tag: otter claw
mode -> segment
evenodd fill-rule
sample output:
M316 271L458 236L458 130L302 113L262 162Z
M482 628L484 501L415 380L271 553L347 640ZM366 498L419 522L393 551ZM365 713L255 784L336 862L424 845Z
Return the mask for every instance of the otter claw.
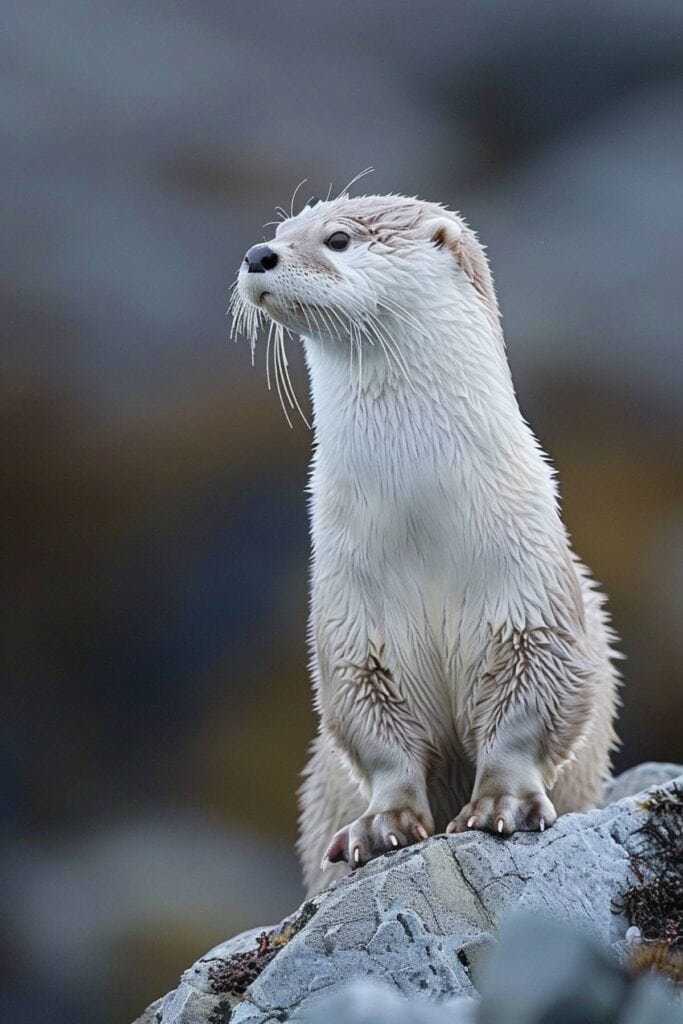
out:
M517 831L544 831L555 822L557 815L551 802L545 793L539 791L521 796L505 793L481 796L464 807L447 828L447 832L464 832L473 828L484 830L505 838Z
M368 815L360 818L339 830L332 838L326 852L326 856L332 864L343 861L353 870L366 864L376 857L428 838L432 824L431 819L426 817L427 825L422 822L411 808L401 808Z

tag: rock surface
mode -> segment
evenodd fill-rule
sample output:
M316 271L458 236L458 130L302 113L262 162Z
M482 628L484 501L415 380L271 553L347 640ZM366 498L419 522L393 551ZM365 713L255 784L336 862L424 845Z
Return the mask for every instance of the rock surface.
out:
M628 920L613 910L613 902L631 883L630 858L643 843L638 831L648 817L641 794L645 788L675 781L683 788L683 766L644 764L611 782L605 799L618 800L590 813L565 815L545 834L518 834L507 840L480 833L437 837L378 858L352 876L335 883L275 929L254 929L214 948L183 974L177 989L148 1007L136 1024L271 1024L309 1013L316 1002L357 977L384 982L394 990L390 999L381 989L358 986L344 993L344 1007L352 1000L395 1001L395 994L449 1001L452 1021L470 1021L475 1003L462 997L476 997L480 971L492 948L500 923L515 908L568 921L623 956ZM443 1019L440 1009L423 1000L410 1019L428 1022ZM374 1020L371 1014L344 1015L348 1021Z

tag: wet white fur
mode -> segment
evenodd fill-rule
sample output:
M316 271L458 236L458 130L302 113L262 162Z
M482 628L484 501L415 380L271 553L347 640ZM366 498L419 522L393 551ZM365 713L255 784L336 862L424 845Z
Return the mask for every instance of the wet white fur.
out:
M475 280L469 259L483 260L477 240L458 216L433 205L389 197L345 198L308 210L284 226L273 243L281 262L272 275L240 275L241 296L255 303L268 276L266 313L302 334L312 391L316 440L309 491L313 553L310 638L313 676L322 727L302 791L301 851L307 884L312 892L327 880L318 872L321 857L334 832L356 818L392 810L404 797L428 828L443 829L473 795L549 792L559 813L594 802L609 767L616 674L610 662L610 630L586 570L575 560L559 513L553 471L517 407L490 282ZM378 242L356 239L345 253L322 250L324 235L357 217L369 225L375 210ZM391 676L362 672L371 652ZM358 329L367 310L374 326ZM314 265L319 243L323 267Z

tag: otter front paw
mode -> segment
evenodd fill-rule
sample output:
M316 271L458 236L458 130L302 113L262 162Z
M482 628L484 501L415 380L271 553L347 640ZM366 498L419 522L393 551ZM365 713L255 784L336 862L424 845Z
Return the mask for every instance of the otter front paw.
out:
M427 838L433 831L433 822L424 820L411 810L405 809L364 816L338 831L334 836L327 849L321 865L323 870L330 863L345 861L353 869L362 866L370 860L388 851L409 845Z
M516 831L542 831L553 824L557 818L557 814L552 803L544 793L537 792L520 797L505 794L498 796L482 796L466 805L447 827L447 833L460 833L472 829L484 830L505 836L509 836Z

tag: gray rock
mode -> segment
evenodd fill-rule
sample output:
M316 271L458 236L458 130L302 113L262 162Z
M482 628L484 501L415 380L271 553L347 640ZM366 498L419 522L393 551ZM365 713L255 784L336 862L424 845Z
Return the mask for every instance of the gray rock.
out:
M629 922L613 910L613 900L631 881L630 860L642 839L636 834L646 818L642 795L635 794L588 813L565 815L545 834L518 834L507 840L480 833L451 836L439 835L412 847L382 856L349 877L338 881L271 932L257 954L258 928L218 946L184 973L177 989L150 1007L136 1024L242 1024L271 1024L314 1011L317 1000L337 994L349 981L357 984L328 1004L326 1019L340 1018L358 1023L385 1019L362 1010L363 1001L396 1003L398 996L439 1001L466 997L450 1009L453 1024L468 1020L500 923L514 908L536 915L537 922L550 915L567 923L619 954L623 950ZM632 792L637 780L662 784L663 776L683 786L683 766L644 765L612 783L610 793ZM409 1019L431 1024L447 1018L429 1014L432 1008L427 1001L411 1007ZM221 989L234 989L237 973L246 971L249 984L242 998ZM587 954L579 944L572 954L577 964ZM358 987L358 977L374 982ZM393 1021L403 1019L396 1010Z
M475 1024L476 1001L468 997L449 999L438 1004L431 1002L423 997L403 998L385 982L369 979L356 979L334 993L301 1012L297 1012L291 1020L301 1024L328 1024L332 1021L357 1024Z
M672 987L654 979L641 976L634 979L603 946L560 920L528 914L517 910L507 919L483 981L481 1002L476 1015L476 1024L547 1024L550 1020L567 1024L653 1024L657 1021L673 1024L683 1024L683 1012L673 1004Z
M404 1000L384 982L359 979L321 999L291 1019L302 1024L327 1024L331 1021L342 1021L346 1024L549 1024L648 1024L683 1024L683 1011L671 988L657 979L630 976L602 946L564 922L516 910L507 920L484 975L480 1001L467 997L446 1000L437 1004L417 995Z
M653 786L663 785L677 777L681 771L681 766L673 763L657 762L644 762L624 771L618 776L606 783L604 788L602 806L614 803L628 796L633 796L642 791Z

